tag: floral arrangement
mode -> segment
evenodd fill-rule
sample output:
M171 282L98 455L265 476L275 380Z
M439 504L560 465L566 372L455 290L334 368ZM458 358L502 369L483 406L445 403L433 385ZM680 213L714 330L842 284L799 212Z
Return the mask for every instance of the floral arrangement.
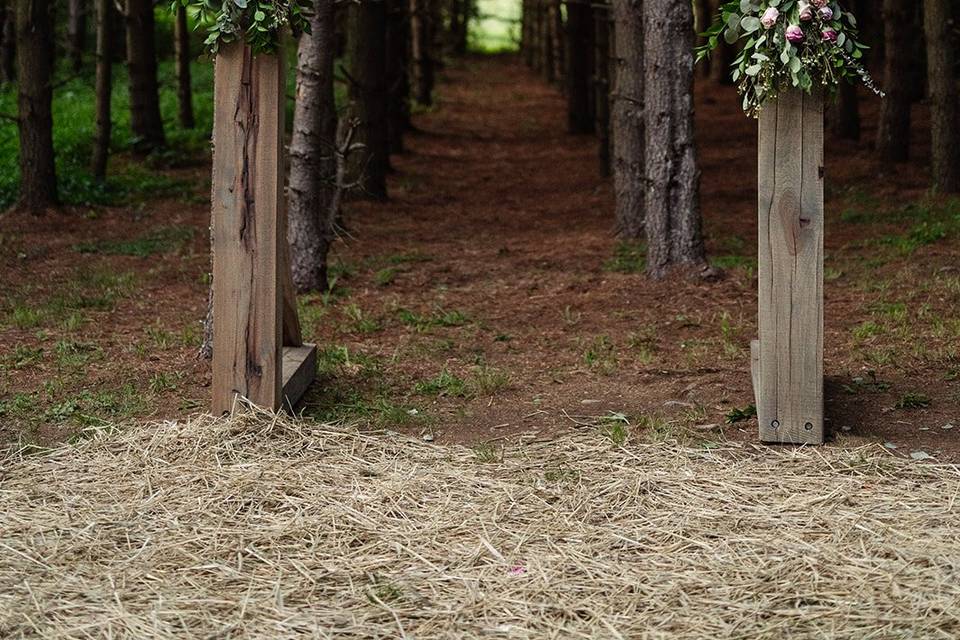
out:
M795 87L810 92L816 84L831 92L843 80L860 80L877 95L883 95L859 60L867 47L857 40L857 19L833 0L736 0L723 5L715 22L702 36L708 41L697 50L697 61L707 57L718 45L721 37L729 44L745 39L742 50L733 65L733 77L743 98L743 108L750 115L756 117L767 100L772 99L785 87Z
M205 27L208 34L205 43L211 53L215 54L221 45L244 39L255 53L273 53L278 49L282 32L288 26L295 32L310 32L309 18L311 14L312 0L173 0L172 8L175 12L180 5L197 16L198 28Z

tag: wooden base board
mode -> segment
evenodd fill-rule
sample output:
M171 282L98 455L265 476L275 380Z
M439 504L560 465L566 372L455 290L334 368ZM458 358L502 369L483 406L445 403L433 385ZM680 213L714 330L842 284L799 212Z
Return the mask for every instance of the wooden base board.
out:
M753 385L755 401L755 406L759 407L761 402L760 395L761 391L760 384L760 371L761 349L759 339L753 339L750 345L751 363L751 376ZM764 437L765 430L761 429L760 437L762 442L778 444L823 444L822 434L813 439L784 437L776 439L769 439Z
M305 344L301 346L295 347L284 346L283 351L282 362L283 400L282 404L284 409L291 410L298 404L311 384L315 380L317 367L317 347L313 344Z

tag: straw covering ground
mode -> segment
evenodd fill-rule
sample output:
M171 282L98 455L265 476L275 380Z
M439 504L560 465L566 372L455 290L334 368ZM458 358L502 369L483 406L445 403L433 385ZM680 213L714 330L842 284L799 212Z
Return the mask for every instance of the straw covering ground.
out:
M895 459L880 448L796 450L726 444L693 448L631 439L617 447L599 431L580 432L553 442L511 443L499 451L441 446L391 434L371 434L259 415L220 420L205 418L106 431L50 452L8 455L0 465L0 637L141 638L472 638L954 638L960 635L960 475L956 468Z

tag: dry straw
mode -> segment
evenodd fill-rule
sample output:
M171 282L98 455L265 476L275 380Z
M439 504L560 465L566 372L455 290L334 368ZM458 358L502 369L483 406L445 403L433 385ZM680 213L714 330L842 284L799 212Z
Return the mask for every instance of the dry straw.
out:
M163 423L106 433L48 452L10 455L0 461L0 637L101 638L831 638L955 638L960 636L960 475L956 468L899 460L878 449L768 449L730 444L699 448L632 442L618 448L598 433L578 433L550 443L506 444L502 461L482 463L470 448L437 446L394 434L373 434L248 414L227 421L201 417L186 423Z

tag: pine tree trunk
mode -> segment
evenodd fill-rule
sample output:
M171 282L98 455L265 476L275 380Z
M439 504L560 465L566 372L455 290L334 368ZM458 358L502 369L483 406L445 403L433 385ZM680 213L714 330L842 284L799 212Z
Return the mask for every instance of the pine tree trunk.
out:
M179 122L182 128L189 129L195 127L195 121L192 102L190 35L187 18L186 9L178 5L175 18L175 57L177 84Z
M73 70L78 73L81 70L83 62L83 58L86 36L86 8L83 0L68 0L68 21L67 30L69 55Z
M352 115L359 123L356 134L356 142L364 146L361 151L350 154L351 179L360 186L359 196L380 200L387 197L386 177L389 166L389 135L387 105L388 95L386 76L386 27L387 20L386 3L382 0L361 0L348 8L348 58L350 82L349 93Z
M610 48L610 7L608 3L594 6L594 86L595 108L595 128L598 139L598 152L599 172L602 177L608 177L611 172L610 117L610 82L609 73L611 61Z
M411 53L413 69L414 98L418 104L429 107L433 103L434 74L435 66L434 61L432 12L430 8L430 0L410 0L411 32Z
M663 278L672 268L691 267L702 272L707 268L703 238L699 194L700 172L697 161L694 134L693 78L693 17L690 3L671 0L644 0L644 23L645 105L647 273L654 278Z
M564 81L566 70L565 66L566 62L565 43L565 28L561 3L563 0L553 0L551 3L551 40L553 52L552 57L554 67L553 76L555 82L563 89L565 89Z
M542 46L540 67L545 80L550 84L556 79L555 70L554 55L555 49L553 35L554 28L553 11L554 0L541 0L541 36Z
M467 50L468 40L469 18L472 11L472 5L471 0L452 0L451 4L450 27L450 39L452 52L456 55L464 55Z
M615 52L615 70L611 95L611 122L613 146L613 167L616 216L616 229L621 238L636 240L643 238L645 213L644 164L645 159L644 140L644 54L642 0L612 0Z
M958 101L957 80L955 72L956 52L956 41L952 36L953 17L949 0L924 0L924 22L927 45L928 77L931 107L932 168L933 187L936 191L944 193L960 193L960 121L958 117Z
M0 78L5 83L15 82L16 78L16 21L15 0L7 0L2 7L3 24L0 33Z
M883 85L887 93L882 103L878 132L877 149L880 159L885 162L905 162L909 157L911 110L911 89L909 80L915 63L910 54L916 34L912 27L915 7L913 0L883 0L885 55Z
M337 119L334 98L334 53L335 27L334 22L335 0L318 0L311 20L312 34L301 36L298 52L297 86L292 139L290 145L290 160L288 234L294 283L299 291L323 291L328 288L327 271L327 254L335 239L334 224L338 213L333 206L336 187L336 135Z
M568 0L567 5L566 45L567 59L567 81L568 131L575 134L592 133L594 129L591 82L594 60L592 12L590 0Z
M521 51L524 61L527 66L532 68L534 64L535 51L536 53L534 31L533 26L535 22L535 14L534 3L530 0L523 0L522 5L521 32Z
M53 17L53 0L18 0L16 12L16 23L18 74L18 112L20 183L19 206L34 213L40 213L46 208L57 204L57 188L52 131L52 79L54 58Z
M112 125L111 117L112 71L112 16L113 6L111 0L95 0L97 28L96 37L95 121L95 133L91 169L95 177L99 180L105 179L110 147L110 142Z
M831 132L837 138L859 141L861 133L861 123L859 111L859 99L856 86L848 82L841 82L836 101L830 110Z
M409 106L410 88L408 68L410 28L406 7L406 0L387 0L388 21L386 53L389 100L388 116L389 138L389 149L391 154L402 153L404 149L403 136L410 126L410 113Z
M135 146L137 150L146 152L165 145L164 131L159 106L159 99L153 4L152 0L127 0L126 11L126 32L127 61L130 89L131 128L137 139Z

